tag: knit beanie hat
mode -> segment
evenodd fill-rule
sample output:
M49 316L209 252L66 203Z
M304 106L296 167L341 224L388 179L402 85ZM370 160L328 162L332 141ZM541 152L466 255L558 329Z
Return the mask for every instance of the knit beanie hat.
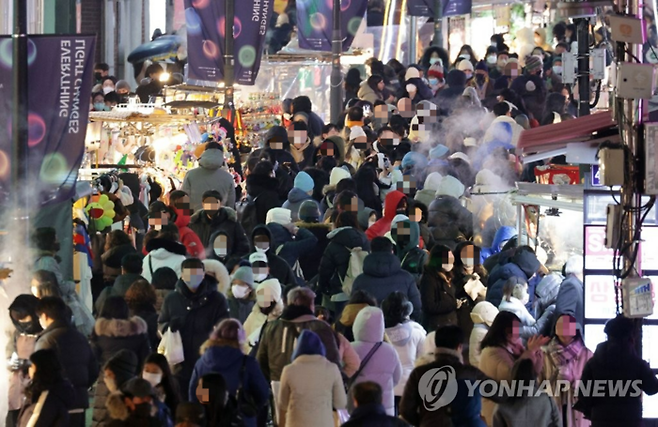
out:
M250 286L253 290L254 286L253 271L251 267L245 266L241 266L243 267L239 267L233 275L233 280L239 280Z
M456 178L448 175L442 179L438 189L437 188L436 196L450 196L454 197L458 199L463 196L465 190L465 186Z
M271 304L272 300L278 303L282 301L281 298L282 291L280 282L276 278L266 280L259 284L256 290L257 300L259 306L263 307L267 307Z
M530 55L532 56L527 57L525 63L525 70L526 74L530 74L535 72L538 70L542 69L543 65L543 63L542 59L538 56Z
M428 73L428 78L434 77L440 79L444 79L445 76L443 67L437 64L434 64L429 68Z
M351 176L350 172L345 169L341 167L334 167L331 172L329 185L331 186L335 186L342 180L351 178Z
M294 187L299 189L306 193L311 192L314 188L314 181L308 173L302 171L297 174L294 180Z
M305 222L314 223L319 222L321 214L319 208L317 204L314 200L306 200L300 206L298 215L300 220Z
M418 70L414 67L409 67L406 72L405 75L405 81L407 81L413 78L420 78L420 74Z
M122 390L124 394L133 397L145 398L150 396L155 398L156 394L152 386L147 380L140 378L132 378L123 385Z
M293 360L302 355L318 355L325 356L326 352L325 346L319 336L313 331L307 329L302 331L297 340L297 344L293 352L292 359Z
M562 57L561 55L558 55L554 57L552 62L554 66L557 62L561 63L563 62Z
M445 157L449 152L449 148L446 146L442 144L438 144L437 146L431 149L429 153L430 159L441 159Z
M425 181L423 189L424 188L426 190L430 190L437 191L443 178L443 177L440 173L436 172L431 172L427 177Z
M474 71L474 68L472 63L468 60L464 59L465 60L460 61L457 67L458 70L463 71Z
M478 70L484 71L488 73L489 70L487 65L486 62L487 61L481 60L476 64L475 70L477 71Z
M116 379L116 383L119 387L125 383L130 379L135 377L137 375L138 365L138 357L133 351L126 349L121 349L106 363L104 368L112 371L115 375Z
M266 224L273 223L277 223L282 225L286 225L291 223L292 219L291 218L291 210L284 208L272 208L267 212L266 219Z

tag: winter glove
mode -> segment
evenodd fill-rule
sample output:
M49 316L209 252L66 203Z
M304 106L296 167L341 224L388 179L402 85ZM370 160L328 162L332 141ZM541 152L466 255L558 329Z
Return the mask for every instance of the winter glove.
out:
M173 317L169 323L169 330L173 333L180 331L180 330L184 325L184 318L182 317Z

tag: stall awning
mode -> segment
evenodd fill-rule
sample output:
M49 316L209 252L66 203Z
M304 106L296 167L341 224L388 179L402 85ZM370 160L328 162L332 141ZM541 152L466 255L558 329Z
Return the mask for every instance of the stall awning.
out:
M543 126L534 129L526 130L521 133L517 149L517 154L522 154L526 155L565 148L568 143L592 141L606 135L605 131L611 130L617 125L612 119L612 115L609 111L605 111L555 124Z

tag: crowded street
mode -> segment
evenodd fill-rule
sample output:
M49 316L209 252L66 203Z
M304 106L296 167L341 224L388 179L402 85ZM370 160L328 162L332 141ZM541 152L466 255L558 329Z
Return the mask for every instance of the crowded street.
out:
M656 2L548 2L380 0L111 0L61 0L56 9L40 0L0 0L0 330L0 345L6 348L6 368L0 370L0 425L11 427L405 427L634 427L658 425L658 313L654 313L654 279L658 278L658 181L658 115Z

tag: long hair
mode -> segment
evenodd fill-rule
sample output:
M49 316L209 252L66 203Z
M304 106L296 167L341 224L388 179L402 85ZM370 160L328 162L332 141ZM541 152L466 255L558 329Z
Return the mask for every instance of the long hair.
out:
M183 399L178 381L172 373L168 361L164 355L157 353L152 353L145 359L144 366L148 364L154 364L158 366L163 373L160 385L162 386L165 393L165 404L173 411Z
M520 323L519 318L514 313L503 311L501 311L496 317L490 328L481 343L481 351L488 347L502 347L506 345L508 341L508 335L512 333L514 322Z
M109 296L105 301L102 307L99 317L107 319L128 319L129 315L129 310L128 306L126 302L123 297L117 296Z
M209 373L200 378L200 385L208 395L208 402L203 404L205 405L208 423L209 426L220 426L222 420L227 415L225 410L226 406L228 391L227 385L223 375L216 373Z
M445 280L449 284L452 279L452 272L449 272L443 269L443 265L445 260L449 259L449 255L451 251L447 246L438 244L433 246L429 254L428 263L425 267L425 272L435 277L438 276Z
M50 389L55 384L63 380L62 368L57 351L52 349L45 349L34 352L30 357L30 362L37 368L34 377L25 390L26 396L33 401L37 400L42 392Z

